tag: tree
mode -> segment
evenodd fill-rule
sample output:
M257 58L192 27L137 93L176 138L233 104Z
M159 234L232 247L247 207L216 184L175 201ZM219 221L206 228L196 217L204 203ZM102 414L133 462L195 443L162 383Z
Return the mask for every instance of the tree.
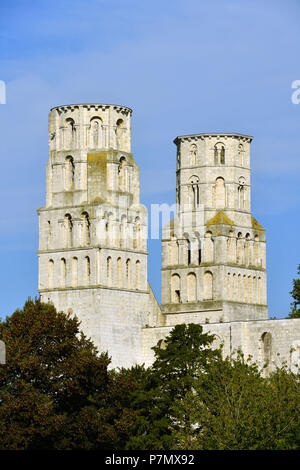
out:
M174 400L181 401L192 390L195 382L199 376L207 371L211 363L221 354L220 350L215 350L210 347L215 339L214 335L203 333L202 325L192 324L182 324L174 327L163 343L154 347L155 360L151 368L145 370L141 380L139 389L132 395L132 402L137 414L136 423L133 429L133 434L127 444L127 449L172 449L174 445L174 430L178 425L178 419L173 406ZM185 416L186 425L189 426L189 417Z
M299 379L284 368L278 370L268 379L263 378L256 365L245 359L240 352L235 358L218 359L211 364L207 373L200 376L194 385L194 389L181 401L177 401L174 405L178 417L183 421L186 415L190 415L190 427L187 433L187 427L183 425L174 430L176 448L181 449L233 450L238 449L294 449L299 448L299 411L300 407L299 392Z
M126 445L127 449L163 450L260 449L300 449L300 377L284 367L278 369L268 378L264 378L256 364L252 363L250 357L246 360L240 351L230 357L222 358L222 349L212 349L214 336L209 334L204 334L201 325L176 325L164 342L154 348L156 360L149 369L140 369L135 371L138 386L129 399L136 412L136 419L131 436Z
M110 360L106 354L98 355L95 346L80 332L78 319L74 318L67 318L64 313L57 312L52 304L45 304L37 300L33 301L29 299L22 310L18 310L10 317L0 323L0 336L5 343L7 356L6 365L0 366L0 449L111 449L124 447L127 435L134 418L132 410L126 407L127 398L134 386L132 382L107 370Z
M291 310L289 314L288 318L300 318L300 307L299 309L300 303L300 278L293 280L293 290L289 293L293 296L291 297L295 300L291 303ZM300 276L300 265L298 265L297 272L298 276Z

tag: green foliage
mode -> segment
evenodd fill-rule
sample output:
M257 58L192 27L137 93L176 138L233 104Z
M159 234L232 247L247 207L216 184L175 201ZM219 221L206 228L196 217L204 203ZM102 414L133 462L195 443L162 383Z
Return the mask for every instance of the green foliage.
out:
M0 336L6 344L7 364L0 367L0 449L108 449L123 447L134 418L133 410L127 408L129 392L134 388L134 384L121 374L117 375L108 372L107 368L110 361L107 354L98 355L94 346L79 330L79 324L77 318L69 319L62 313L57 313L52 304L44 304L39 301L28 300L22 310L18 310L10 317L0 324Z
M222 358L222 348L212 349L214 335L203 332L202 326L193 324L176 326L161 344L154 347L155 361L151 367L136 366L130 369L108 370L110 360L106 354L99 355L91 342L80 332L78 320L57 312L52 305L29 300L22 310L17 310L11 317L0 323L0 337L5 341L7 352L7 364L0 366L0 449L84 449L129 450L266 449L300 449L300 375L291 373L286 367L279 368L268 378L264 378L257 366L239 352L230 358Z
M299 376L292 373L284 367L278 369L268 378L264 378L257 366L239 352L229 358L223 358L221 349L212 350L213 335L203 333L201 325L177 325L167 337L163 348L158 346L154 348L156 359L152 367L143 371L143 375L138 391L132 394L132 403L137 415L133 432L127 443L127 449L176 450L285 449L300 449L300 389Z
M289 293L293 296L291 297L295 300L291 303L291 310L289 314L288 318L300 318L300 278L298 277L298 278L293 280L293 290ZM298 269L297 270L298 276L300 276L300 265L298 265Z
M174 400L182 400L192 389L195 380L208 369L211 362L221 355L219 350L213 350L209 347L214 339L214 335L204 334L202 326L193 324L176 326L165 339L163 347L157 346L153 348L156 358L152 367L146 371L138 391L133 397L133 405L137 413L134 433L127 443L127 449L174 449L174 431L177 427L177 418L172 406Z
M249 361L245 361L243 355L239 354L236 358L216 360L211 366L207 374L203 374L195 383L193 391L183 400L174 404L178 416L189 416L190 426L187 433L187 427L183 425L175 432L176 448L183 449L233 450L242 449L278 449L297 448L298 444L299 414L300 401L299 396L299 381L294 376L283 369L277 370L270 379L264 379L255 365Z

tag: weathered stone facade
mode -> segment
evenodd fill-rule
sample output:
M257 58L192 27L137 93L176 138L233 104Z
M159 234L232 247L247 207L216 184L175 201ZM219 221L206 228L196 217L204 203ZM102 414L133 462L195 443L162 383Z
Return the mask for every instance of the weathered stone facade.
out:
M224 343L224 354L230 354L239 347L261 364L268 362L270 368L285 361L293 368L298 362L300 343L300 320L267 320L265 229L251 216L250 147L252 137L238 134L200 134L177 137L174 141L177 147L176 212L174 219L163 229L162 250L162 306L158 306L147 279L147 210L139 201L139 169L131 153L131 109L122 106L94 104L60 106L52 109L49 116L49 160L47 166L47 190L46 205L39 209L39 290L43 301L53 302L57 309L79 318L83 330L94 342L100 351L108 351L112 358L112 366L129 366L139 363L151 364L153 357L151 347L164 338L176 323L203 323L205 331L210 331L216 335L216 344Z
M267 319L265 231L251 215L250 204L250 149L251 137L237 134L200 134L189 136L178 137L174 140L177 147L177 212L175 218L164 228L162 246L162 311L167 317L167 324L175 324L180 318L188 320L190 313L198 313L203 322L207 318L210 322L258 319Z
M51 301L60 310L77 315L81 322L82 328L100 350L109 350L114 364L127 366L142 361L142 328L147 325L161 324L161 313L147 282L147 209L139 203L139 171L131 153L131 131L130 124L131 110L125 107L109 105L69 105L52 109L49 116L49 161L47 165L47 192L46 205L39 210L39 288L42 301Z

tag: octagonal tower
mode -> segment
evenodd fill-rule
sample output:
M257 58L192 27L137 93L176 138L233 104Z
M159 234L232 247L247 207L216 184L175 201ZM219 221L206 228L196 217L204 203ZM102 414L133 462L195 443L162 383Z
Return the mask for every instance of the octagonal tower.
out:
M197 134L177 137L174 142L177 147L176 190L177 216L163 229L162 253L162 310L167 316L167 324L173 324L179 321L192 321L196 316L204 322L210 322L267 319L265 229L251 216L250 149L252 137L234 133L230 134Z
M139 203L139 169L131 153L131 132L130 121L132 110L123 106L99 104L61 105L50 110L49 118L49 159L47 165L47 188L46 205L39 209L39 289L42 301L52 301L57 309L78 317L85 334L91 338L100 351L108 351L112 358L112 365L129 366L140 362L142 353L141 336L142 327L156 322L159 309L147 281L147 209Z

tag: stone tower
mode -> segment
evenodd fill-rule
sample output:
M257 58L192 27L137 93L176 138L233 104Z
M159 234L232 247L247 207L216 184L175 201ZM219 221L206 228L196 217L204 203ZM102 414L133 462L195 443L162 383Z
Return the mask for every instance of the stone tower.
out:
M42 301L53 303L57 309L78 317L83 331L101 351L107 351L112 358L112 367L128 367L138 364L152 365L154 358L152 347L163 342L174 326L180 323L201 323L205 331L215 335L215 345L223 344L223 356L229 356L240 348L246 356L250 355L267 373L284 362L296 372L300 362L300 319L286 320L267 320L265 229L251 216L250 153L251 137L239 134L200 134L177 137L174 141L177 147L176 192L176 213L174 219L163 229L162 250L162 305L160 310L147 280L147 212L139 198L139 169L131 153L131 109L122 106L98 104L63 105L52 109L49 116L49 160L47 164L47 190L45 206L39 209L39 289Z
M197 134L177 137L174 142L177 147L176 196L177 216L163 229L162 252L162 311L166 316L166 325L197 320L213 323L223 321L267 319L265 230L251 215L250 198L250 146L252 137L239 134Z
M139 169L131 153L131 109L122 106L95 104L56 106L49 113L49 160L47 166L47 186L46 205L38 210L39 218L39 289L42 301L51 301L57 309L78 317L84 332L100 350L108 351L112 358L112 365L127 366L140 362L142 353L141 336L142 327L160 322L160 311L147 280L147 210L139 201Z

